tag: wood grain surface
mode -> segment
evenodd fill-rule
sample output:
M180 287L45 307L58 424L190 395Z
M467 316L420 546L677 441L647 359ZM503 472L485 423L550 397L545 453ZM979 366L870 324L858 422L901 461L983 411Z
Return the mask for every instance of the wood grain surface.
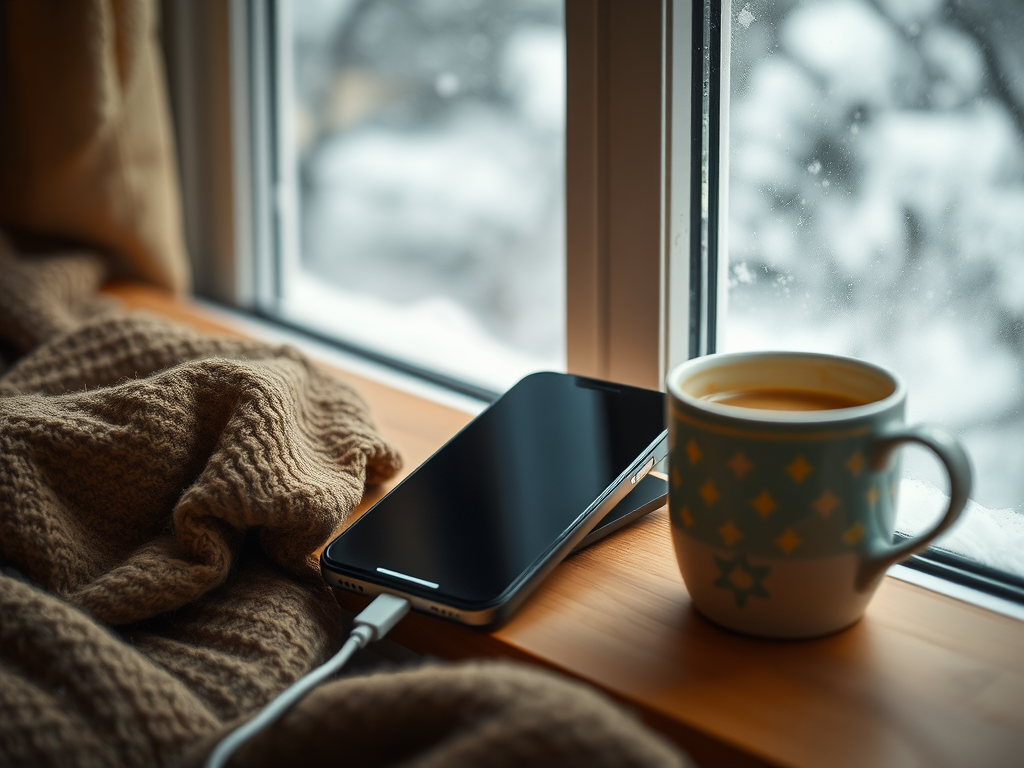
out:
M491 632L472 630L429 616L412 614L392 632L392 639L414 651L445 659L505 657L542 665L592 683L634 709L645 720L682 745L701 765L885 766L1024 766L1024 623L886 577L862 622L836 635L811 641L769 641L742 636L711 624L692 608L674 557L664 508L561 564L507 624ZM468 415L339 370L366 398L382 431L404 454L407 471L416 466L468 421ZM164 314L206 330L232 332L226 320L150 289L120 284L109 290L128 306ZM366 601L354 595L338 594L342 606L357 611ZM372 489L363 509L387 489Z

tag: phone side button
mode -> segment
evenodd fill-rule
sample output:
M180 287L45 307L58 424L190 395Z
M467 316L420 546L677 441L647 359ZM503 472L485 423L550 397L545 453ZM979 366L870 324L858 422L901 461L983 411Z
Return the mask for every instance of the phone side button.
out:
M646 476L654 466L655 460L653 455L636 474L631 479L631 485L634 485Z

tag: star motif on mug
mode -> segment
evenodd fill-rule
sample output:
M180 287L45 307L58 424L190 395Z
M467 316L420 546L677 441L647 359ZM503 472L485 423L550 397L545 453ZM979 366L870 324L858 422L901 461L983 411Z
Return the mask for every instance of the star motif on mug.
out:
M692 516L687 507L684 506L680 512L680 516L686 528L692 527L695 521Z
M800 484L813 470L812 466L806 461L802 455L798 455L784 470L788 473L795 483Z
M673 468L671 472L671 480L673 487L677 488L681 487L683 481L681 476L677 468Z
M743 476L753 469L753 465L745 455L741 451L737 451L737 453L727 462L726 466L731 469L737 479L742 480Z
M733 593L737 608L743 608L749 597L758 597L764 599L770 599L770 595L763 585L763 581L771 571L771 566L756 566L749 563L745 554L741 553L735 559L731 560L714 556L715 563L719 571L719 575L714 583L715 587L726 589Z
M879 496L879 492L876 486L872 485L865 494L865 498L869 505L874 506L878 502Z

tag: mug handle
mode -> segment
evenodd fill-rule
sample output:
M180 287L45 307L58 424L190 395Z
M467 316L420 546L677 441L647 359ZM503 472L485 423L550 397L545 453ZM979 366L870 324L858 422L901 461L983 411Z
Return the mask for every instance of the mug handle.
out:
M972 473L968 458L962 447L950 433L943 429L928 424L886 430L875 440L870 450L870 465L872 470L879 471L885 468L895 450L905 444L914 443L930 449L945 467L950 481L950 499L948 508L942 517L930 530L897 544L884 546L881 551L870 555L859 568L856 587L860 591L868 589L880 574L891 565L927 547L934 539L953 525L961 515L968 499L972 484Z

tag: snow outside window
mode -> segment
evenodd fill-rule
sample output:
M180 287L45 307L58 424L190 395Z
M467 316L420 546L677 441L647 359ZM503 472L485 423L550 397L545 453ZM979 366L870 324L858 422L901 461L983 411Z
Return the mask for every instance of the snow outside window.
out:
M938 544L1009 573L1024 575L1024 44L1024 5L1018 0L736 0L732 5L727 306L718 348L723 351L778 348L834 352L868 359L895 369L908 382L908 420L934 422L951 428L967 447L975 470L975 491L964 522ZM945 481L929 454L906 450L898 527L909 532L924 527L943 507Z
M303 0L279 5L285 35L283 138L293 166L297 228L292 257L283 259L281 312L286 318L350 342L500 392L531 371L565 368L564 151L565 109L565 38L562 0Z

